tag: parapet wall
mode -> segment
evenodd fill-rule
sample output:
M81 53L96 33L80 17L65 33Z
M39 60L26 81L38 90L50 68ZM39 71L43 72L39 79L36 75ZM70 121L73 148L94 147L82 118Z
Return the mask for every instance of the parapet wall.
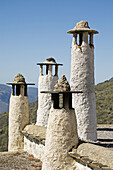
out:
M45 146L45 142L46 128L40 126L34 125L29 125L27 126L26 126L24 130L22 132L24 136L24 151L28 152L28 153L33 155L36 158L40 159L42 162L44 159L44 154Z
M77 149L77 153L83 156L85 156L92 160L100 163L104 165L106 165L112 169L113 169L113 150L100 146L99 146L92 144L86 143L82 143L84 144L79 145Z

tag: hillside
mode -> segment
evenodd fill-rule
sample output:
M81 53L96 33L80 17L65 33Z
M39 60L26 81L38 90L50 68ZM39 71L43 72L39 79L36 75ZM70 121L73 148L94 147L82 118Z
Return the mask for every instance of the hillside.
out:
M3 84L0 84L0 114L4 112L7 112L9 109L9 103L11 92L11 87ZM38 89L34 87L28 87L28 93L29 103L31 103L37 101Z
M96 101L96 105L97 109L96 108L97 115L97 119L99 124L113 124L113 78L109 79L111 80L106 81L95 86Z
M9 100L11 92L11 88L10 87L3 84L0 84L0 113L7 112L9 108Z
M95 86L96 101L97 107L97 111L96 109L97 114L97 118L98 124L113 124L113 78L112 78L108 81L106 81ZM8 131L8 113L4 112L6 113L0 114L0 152L2 151L6 151L7 149L7 145L8 137L7 139ZM34 123L36 122L37 110L37 102L33 102L35 103L31 103L29 108L30 110L30 123ZM35 93L34 94L35 96Z

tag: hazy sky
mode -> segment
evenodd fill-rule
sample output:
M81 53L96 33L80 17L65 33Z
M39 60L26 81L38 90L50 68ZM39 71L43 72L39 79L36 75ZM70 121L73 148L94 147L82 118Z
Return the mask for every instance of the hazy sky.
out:
M113 77L113 0L53 0L0 0L0 83L12 82L14 78L17 73L22 73L25 77L27 82L35 82L37 87L39 72L39 67L35 64L39 62L43 62L46 58L50 57L54 57L58 63L64 63L63 67L60 67L59 72L60 77L63 73L70 81L71 51L72 35L65 33L69 30L75 26L78 21L83 20L88 21L90 28L98 30L99 34L94 36L95 54L95 82L96 84L103 81Z

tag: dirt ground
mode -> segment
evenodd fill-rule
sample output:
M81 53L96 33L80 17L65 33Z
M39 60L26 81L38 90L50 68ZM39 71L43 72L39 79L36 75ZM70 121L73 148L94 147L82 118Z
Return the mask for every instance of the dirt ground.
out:
M26 152L20 153L12 153L4 152L0 152L0 170L41 170L42 166L42 164L40 160L39 159L35 159L32 155L27 154Z

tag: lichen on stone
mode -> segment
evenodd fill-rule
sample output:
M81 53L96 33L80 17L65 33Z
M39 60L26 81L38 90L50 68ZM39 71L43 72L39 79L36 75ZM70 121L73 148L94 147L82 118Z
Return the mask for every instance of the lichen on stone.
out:
M62 75L60 81L59 79L54 87L54 91L60 92L69 91L70 91L70 86L65 76L66 75Z

